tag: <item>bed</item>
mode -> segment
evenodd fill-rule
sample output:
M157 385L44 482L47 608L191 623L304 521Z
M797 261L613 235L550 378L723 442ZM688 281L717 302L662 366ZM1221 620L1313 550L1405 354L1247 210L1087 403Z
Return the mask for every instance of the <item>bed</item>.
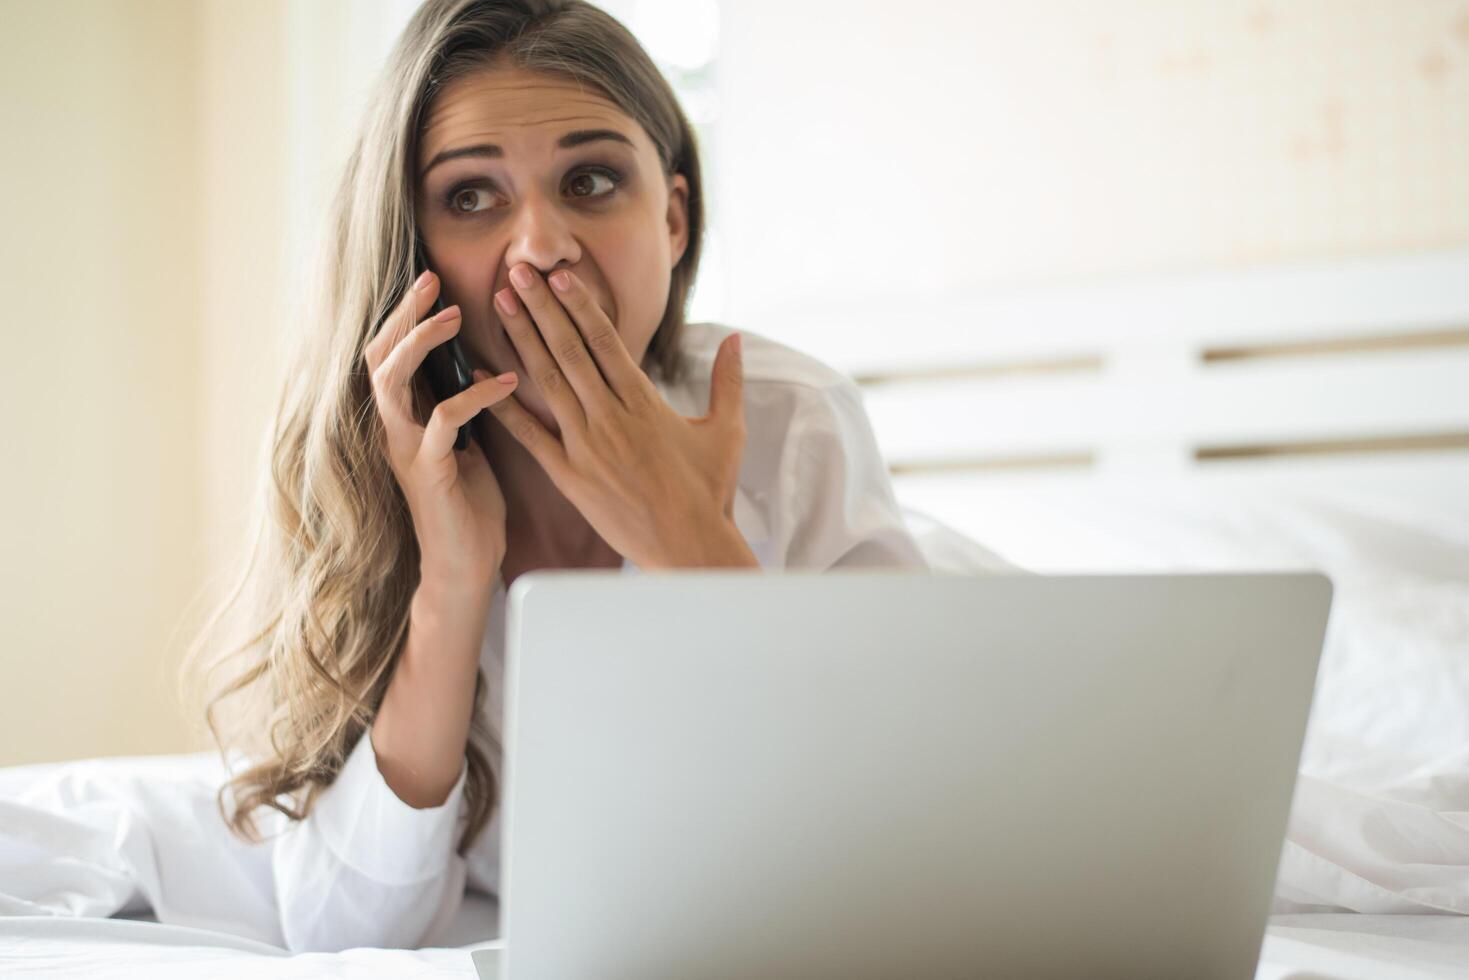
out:
M126 976L271 980L313 977L476 977L470 958L472 950L497 948L498 942L475 942L462 947L439 947L414 950L355 949L336 953L289 954L223 934L125 919L42 919L0 919L0 964L6 976L51 978ZM1276 915L1267 930L1256 980L1418 980L1467 975L1464 952L1469 946L1469 918L1436 916L1343 914ZM473 895L466 909L493 914L493 902Z
M51 918L0 920L0 962L9 977L95 977L116 976L248 978L263 980L314 977L476 977L470 958L472 950L498 948L497 941L474 942L462 947L439 947L410 950L363 949L293 955L223 934L125 919L98 920ZM1459 917L1394 915L1306 914L1273 917L1265 939L1256 980L1348 980L1416 980L1467 975L1464 952L1469 945L1469 920ZM493 902L473 895L465 908L493 915Z
M767 329L857 376L913 530L939 571L982 573L1013 565L1035 572L1318 568L1332 577L1336 593L1258 978L1397 978L1469 976L1469 250L1071 288L886 308L879 303L789 313ZM88 838L92 864L68 859L76 878L33 909L5 895L20 878L0 879L0 976L474 976L469 950L495 947L499 912L492 897L470 893L453 927L420 950L363 949L296 955L179 909L160 917L137 901L108 916L126 882L109 849L137 854L160 876L190 872L190 851L229 846L203 830L219 763L204 754L81 761L0 769L0 871L13 875L77 846L80 838L22 832L18 801L80 799L100 784L130 802L70 831ZM906 323L904 350L891 349L892 322ZM171 813L168 834L137 816Z

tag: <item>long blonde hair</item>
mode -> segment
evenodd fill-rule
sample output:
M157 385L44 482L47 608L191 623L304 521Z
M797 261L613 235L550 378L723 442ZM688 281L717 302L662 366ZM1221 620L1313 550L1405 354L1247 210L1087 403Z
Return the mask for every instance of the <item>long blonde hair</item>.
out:
M384 454L385 438L363 357L364 347L414 278L416 150L420 124L438 90L456 78L507 59L517 67L568 77L590 86L642 125L659 152L666 179L679 172L688 180L689 245L671 273L669 302L645 358L645 368L672 379L681 373L678 340L699 259L703 220L700 167L693 133L666 80L630 33L610 15L580 0L426 0L407 24L380 78L330 211L312 288L271 426L268 466L257 489L253 542L235 585L190 645L183 675L185 699L204 702L203 716L223 756L237 750L248 762L219 788L219 807L235 834L259 841L256 814L263 806L302 820L372 722L407 638L410 602L418 582L419 552L408 507ZM467 825L458 847L463 854L495 813L499 789L491 761L475 739L499 748L484 711L485 676L479 672L467 755ZM422 388L417 393L421 414L433 403Z

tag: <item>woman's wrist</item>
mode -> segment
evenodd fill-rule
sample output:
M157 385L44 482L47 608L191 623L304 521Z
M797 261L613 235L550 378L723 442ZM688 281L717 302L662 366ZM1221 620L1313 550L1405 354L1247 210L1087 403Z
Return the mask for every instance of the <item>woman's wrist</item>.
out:
M758 569L762 567L733 520L728 518L707 523L698 532L680 537L669 549L661 562L649 564L648 569L735 568Z
M417 593L423 594L436 603L443 605L461 606L481 601L487 610L501 566L501 560L496 560L491 567L494 571L487 577L481 574L470 575L436 568L429 562L421 563Z
M432 582L421 581L411 600L408 637L371 730L379 770L398 797L411 806L420 808L442 805L455 784L461 770L474 707L473 702L491 595L481 590L435 588Z
M448 584L438 580L421 579L410 604L410 627L433 636L435 648L455 651L477 660L493 596L493 583L488 587L465 587Z

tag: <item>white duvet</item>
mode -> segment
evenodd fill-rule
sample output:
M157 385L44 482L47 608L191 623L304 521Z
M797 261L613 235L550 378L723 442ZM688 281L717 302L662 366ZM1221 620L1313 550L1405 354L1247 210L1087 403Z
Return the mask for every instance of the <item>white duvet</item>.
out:
M90 919L51 916L0 918L0 974L7 977L60 978L132 977L283 980L312 977L372 978L475 978L471 950L500 948L499 941L472 942L463 946L402 950L361 948L332 953L289 954L277 948L222 933L120 918ZM1413 980L1469 976L1469 917L1433 915L1369 915L1350 913L1274 915L1267 929L1255 980ZM492 915L487 898L471 896L464 909L472 916Z
M1314 567L1331 575L1336 592L1259 978L1469 976L1469 636L1469 516L1443 505L1361 490L1311 494L1140 490L1136 487L1076 495L993 491L973 509L984 517L963 528L1012 561L1040 571ZM0 975L303 976L474 976L467 949L496 935L492 899L470 895L448 948L411 951L363 949L285 956L260 849L235 841L219 822L213 800L218 761L205 755L106 760L0 769ZM947 549L943 565L984 564L984 554ZM150 913L165 923L101 917ZM1065 553L1045 549L1065 537Z

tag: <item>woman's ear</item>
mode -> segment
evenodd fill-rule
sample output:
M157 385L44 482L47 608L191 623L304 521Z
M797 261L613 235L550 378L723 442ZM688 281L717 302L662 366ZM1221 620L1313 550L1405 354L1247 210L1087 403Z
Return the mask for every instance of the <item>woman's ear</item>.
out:
M669 186L667 219L670 238L671 268L676 267L687 247L688 241L688 198L689 190L687 178L682 173L675 173L671 178Z

